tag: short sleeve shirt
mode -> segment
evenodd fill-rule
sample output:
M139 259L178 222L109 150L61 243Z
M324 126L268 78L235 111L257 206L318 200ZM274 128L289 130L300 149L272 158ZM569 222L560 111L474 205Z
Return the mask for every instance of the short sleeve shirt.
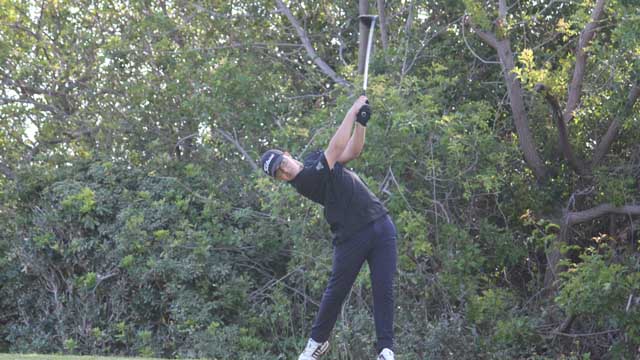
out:
M306 156L304 160L304 168L294 179L289 182L300 194L313 201L324 206L324 216L329 225L334 236L333 243L337 244L346 240L357 231L369 223L388 213L381 201L372 193L364 182L352 171L346 168L340 163L336 162L332 171L330 168L322 150L318 150Z

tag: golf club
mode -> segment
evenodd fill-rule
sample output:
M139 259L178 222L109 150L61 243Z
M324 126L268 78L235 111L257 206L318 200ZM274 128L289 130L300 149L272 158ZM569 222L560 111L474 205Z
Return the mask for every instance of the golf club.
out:
M366 91L368 80L368 72L369 62L373 41L373 35L375 27L375 23L378 16L376 15L360 15L359 19L369 26L369 30L367 48L366 52L365 61L364 75L363 86L363 90L362 95L366 95ZM371 116L371 108L367 99L367 104L362 106L358 113L358 117L361 123L366 124Z

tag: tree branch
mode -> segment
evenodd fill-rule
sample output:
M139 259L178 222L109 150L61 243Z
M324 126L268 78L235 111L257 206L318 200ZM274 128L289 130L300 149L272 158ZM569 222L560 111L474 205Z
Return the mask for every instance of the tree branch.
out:
M577 108L582 92L582 84L584 77L587 58L586 48L595 35L596 25L602 16L604 7L605 0L598 0L592 11L591 18L591 22L587 24L580 34L575 57L575 66L573 75L568 92L568 97L565 110L563 114L563 118L566 124L573 118L575 109Z
M350 83L341 77L323 60L316 53L305 31L282 0L276 0L277 5L281 12L284 13L296 30L306 50L309 57L320 69L323 73L331 78L335 82L346 87L351 87Z
M597 166L605 156L613 142L617 137L619 128L623 120L629 116L640 94L640 81L636 81L631 89L624 107L622 111L617 114L617 115L611 123L606 133L597 145L592 161L592 167Z
M562 334L566 332L571 326L577 317L575 314L571 314L573 315L568 316L557 328L552 331L552 334Z
M626 205L617 207L611 204L606 203L587 210L576 212L569 212L566 216L565 223L570 226L589 221L607 214L634 215L640 215L640 205Z
M586 167L583 161L577 158L573 152L569 141L568 134L565 122L563 121L562 114L558 101L551 94L543 84L536 84L535 90L542 94L551 108L551 111L558 128L559 144L562 152L565 158L573 169L579 174L583 175L586 174Z
M182 138L181 138L177 141L175 146L176 148L180 146L183 142L187 140L195 137L198 136L198 133L194 133Z
M425 36L421 42L421 46L415 53L410 63L404 67L404 74L408 74L421 56L421 54L424 50L430 43L434 39L440 35L444 33L449 29L451 25L459 21L459 19L457 19L439 29L428 38L427 37L428 33L425 32ZM470 49L474 55L476 54ZM463 30L463 37L464 35L464 28ZM497 61L493 63L498 63ZM406 65L406 58L405 63ZM466 37L465 40L466 43Z
M410 37L410 32L412 27L413 21L413 17L415 2L415 0L411 0L409 8L407 17L404 28L405 41L404 54L404 58L402 67L401 72L401 79L400 84L402 84L402 80L406 73L406 68L407 64L409 47Z
M19 92L30 95L35 94L54 96L64 96L62 93L48 89L44 89L33 86L27 85L23 83L18 80L12 80L7 74L3 74L2 82L1 80L0 84L17 88L13 91Z
M483 41L493 48L497 50L498 48L498 40L495 34L494 34L490 32L486 32L480 29L476 26L472 26L473 29Z
M616 329L612 330L610 330L598 332L582 334L569 334L561 332L557 332L557 331L552 332L553 335L557 335L562 336L574 338L583 337L597 336L604 335L608 335L608 334L620 332L622 330Z
M256 171L259 169L256 163L252 158L242 146L239 141L235 138L229 133L221 129L217 128L214 130L219 133L221 135L228 141L234 145L243 155L246 160L251 166L254 171Z
M37 109L47 112L50 112L57 115L60 115L60 112L55 107L45 104L36 101L31 99L25 98L16 99L4 98L0 98L0 106L9 104L14 103L20 103L33 105Z
M463 40L466 46L474 56L474 57L480 61L485 64L498 64L501 62L497 61L494 61L486 60L481 57L473 50L468 42L466 37L465 34L465 28L466 26L464 22L464 18L463 17L463 22L461 28L461 29Z
M497 37L494 33L485 31L481 29L478 25L474 23L472 18L468 15L463 17L463 26L469 24L472 29L485 43L496 50L498 49L498 41Z
M243 14L231 15L219 13L209 10L200 5L195 3L191 3L191 4L196 10L200 12L207 13L211 18L216 19L220 18L225 19L231 19L245 17L251 16L248 14Z
M29 162L37 155L41 152L42 147L49 147L77 139L85 135L90 135L96 131L97 131L97 128L82 128L72 131L62 131L62 135L66 136L66 138L58 138L53 140L45 141L41 141L29 150L29 152L23 157L22 162Z

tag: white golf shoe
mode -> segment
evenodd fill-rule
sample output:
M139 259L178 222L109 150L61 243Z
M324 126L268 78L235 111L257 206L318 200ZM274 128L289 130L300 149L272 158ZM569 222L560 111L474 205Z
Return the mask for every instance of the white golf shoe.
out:
M322 343L317 342L310 338L307 343L306 347L297 360L314 360L318 359L325 353L326 353L329 347L329 343L330 342L326 341Z
M377 358L377 360L395 360L393 351L387 348L384 348L380 353Z

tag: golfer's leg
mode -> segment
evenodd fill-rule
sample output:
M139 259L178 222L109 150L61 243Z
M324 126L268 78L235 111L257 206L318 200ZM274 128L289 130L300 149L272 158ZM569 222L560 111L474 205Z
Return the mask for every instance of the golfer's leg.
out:
M369 265L371 278L374 302L374 316L377 339L377 346L378 353L384 348L393 349L393 343L394 335L393 331L394 309L394 301L393 284L396 271L397 259L396 236L395 227L389 217L376 223L376 232L372 250L367 260Z
M319 311L312 327L311 338L319 342L323 342L327 340L335 324L345 298L352 286L366 257L368 247L363 237L355 237L342 244L337 245L334 250L332 273L322 298Z

